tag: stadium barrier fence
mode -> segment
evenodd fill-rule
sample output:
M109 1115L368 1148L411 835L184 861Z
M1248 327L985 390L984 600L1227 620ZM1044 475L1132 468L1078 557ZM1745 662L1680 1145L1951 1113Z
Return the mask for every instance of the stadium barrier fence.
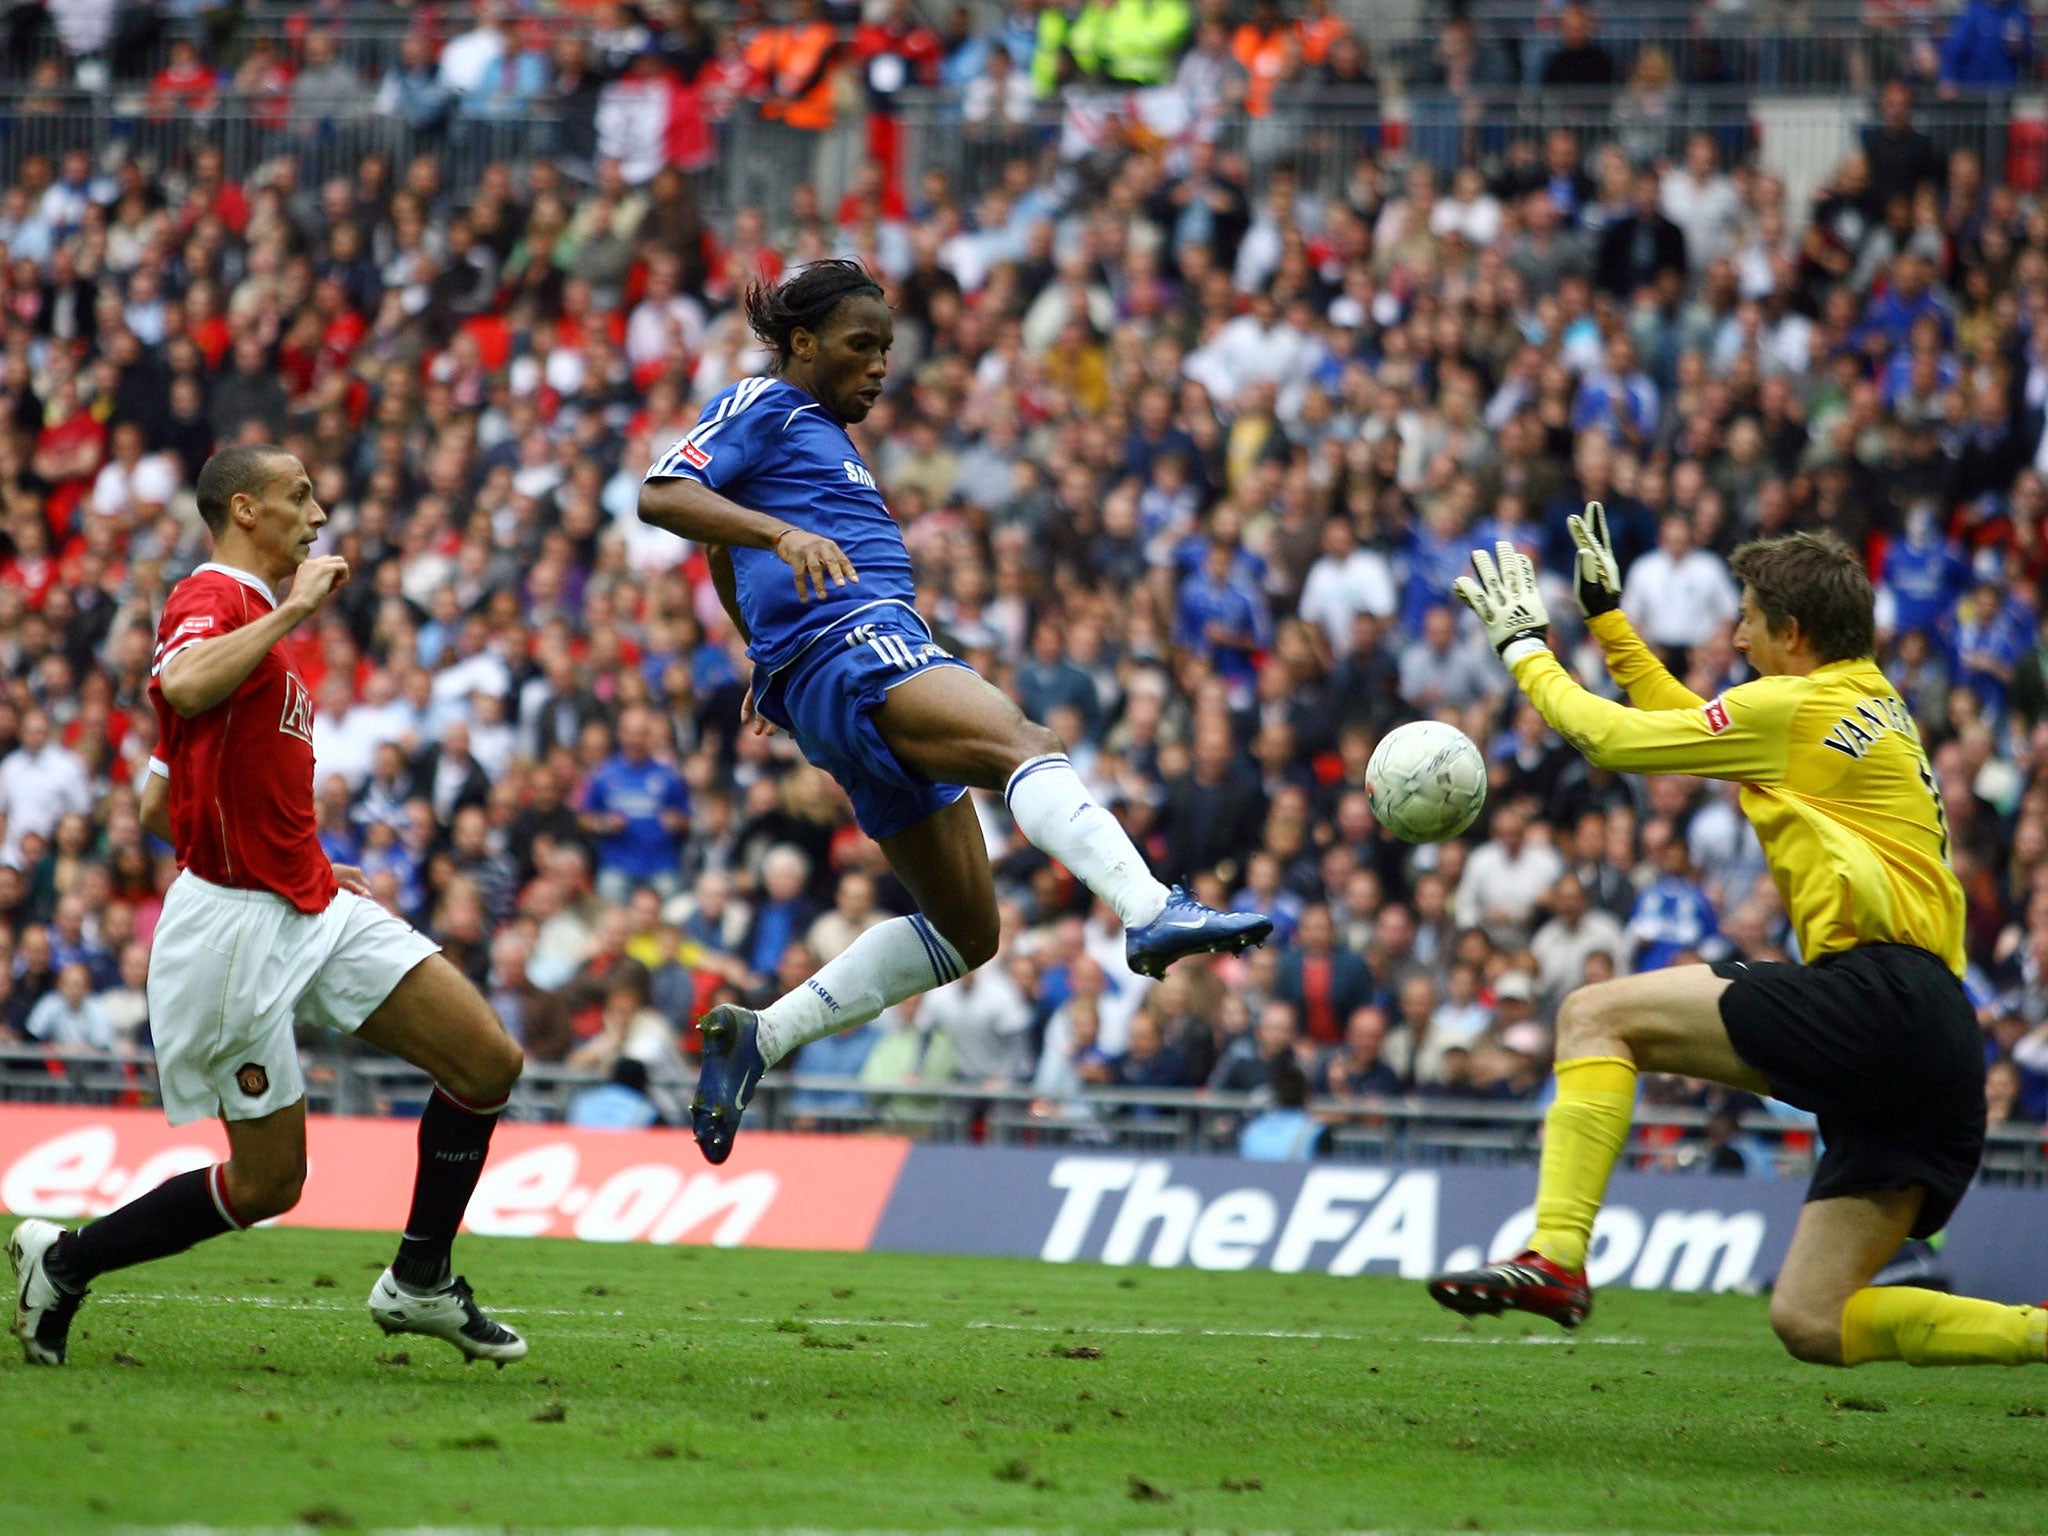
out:
M724 1166L708 1168L687 1136L665 1131L605 1131L516 1122L501 1127L466 1218L469 1231L488 1236L1007 1256L1045 1261L1419 1277L1517 1251L1533 1224L1533 1183L1526 1168L1255 1162L1197 1154L1156 1155L1105 1148L1054 1150L918 1143L899 1135L845 1136L749 1130ZM1631 1173L1616 1175L1595 1231L1588 1275L1598 1288L1758 1291L1776 1274L1798 1218L1803 1190L1797 1182ZM152 1110L14 1105L0 1116L0 1210L72 1220L100 1215L177 1174L221 1159L226 1136L213 1120L173 1130ZM315 1115L308 1120L309 1175L304 1199L281 1224L389 1232L408 1201L416 1156L415 1128L407 1121ZM2040 1191L1980 1187L1965 1201L1937 1253L1922 1256L1919 1278L2003 1300L2036 1301L2048 1251Z
M1344 191L1362 155L1392 154L1428 161L1447 173L1463 163L1498 164L1517 143L1538 143L1556 129L1573 134L1587 163L1602 146L1615 142L1637 163L1680 152L1689 135L1705 132L1719 144L1724 164L1751 157L1786 180L1795 213L1877 118L1869 96L1821 99L1745 86L1687 86L1670 90L1650 108L1619 91L1523 88L1458 96L1422 86L1397 92L1361 89L1317 103L1275 108L1263 117L1230 116L1206 124L1190 116L1175 92L1072 92L1028 126L966 122L955 100L937 91L906 92L899 111L906 179L930 167L944 169L969 201L999 181L1006 160L1045 155L1082 165L1097 151L1208 134L1245 157L1254 186L1279 165L1292 166L1310 191L1328 196ZM1943 154L1968 148L1983 160L1988 177L2037 191L2048 177L2042 145L2048 134L2048 97L2031 95L1969 97L1923 104L1913 119ZM734 145L748 143L756 125L736 122Z
M1679 82L1745 84L1764 89L1822 92L1866 88L1882 78L1920 70L1946 36L1950 15L1891 16L1874 7L1823 0L1792 13L1727 8L1694 15L1653 7L1602 14L1596 35L1625 80L1647 50L1661 52ZM338 55L361 71L372 86L417 20L412 12L383 6L326 7L312 17L298 0L256 0L219 26L198 31L215 58L236 60L259 38L294 57L308 32L318 29L334 40ZM48 26L13 40L0 65L19 77L49 59L70 74L104 66L115 83L144 82L168 63L170 41L188 30L168 16L160 26L116 28L107 47L85 61L70 52ZM1441 20L1431 6L1379 3L1360 32L1379 78L1416 80L1433 74ZM1557 42L1554 10L1511 3L1473 7L1483 38L1501 50L1518 79L1535 82ZM462 29L456 16L442 36Z
M1424 159L1446 172L1467 161L1494 165L1516 145L1561 129L1576 136L1586 157L1612 141L1638 161L1678 152L1690 133L1709 133L1729 160L1751 154L1787 180L1796 207L1831 174L1875 114L1867 96L1824 99L1734 85L1675 88L1651 109L1614 91L1511 89L1458 98L1425 87L1393 92L1366 89L1268 113L1198 124L1173 92L1072 91L1027 124L966 122L956 97L936 90L906 91L898 109L902 176L911 188L926 169L944 169L970 204L1018 156L1083 163L1098 151L1137 142L1163 143L1202 132L1244 156L1256 183L1280 165L1294 166L1310 191L1340 194L1364 153ZM369 85L359 115L298 120L286 101L227 94L207 112L172 111L134 89L31 91L15 82L0 87L0 174L12 180L26 156L86 148L102 165L123 152L158 170L182 167L202 143L222 149L230 177L243 178L281 155L294 159L302 187L354 171L362 156L375 150L398 162L424 152L440 158L444 186L472 186L486 165L559 153L559 125L545 110L512 120L459 117L429 132L375 112ZM830 132L806 134L743 109L718 127L718 155L694 180L715 213L751 204L779 213L798 181L811 180L831 208L866 155L865 120L850 113ZM2033 191L2048 183L2048 96L1974 97L1925 104L1914 119L1943 153L1967 148L1980 156L1990 177Z
M420 152L440 158L443 186L472 187L492 162L520 162L556 151L556 121L544 113L513 120L459 118L432 132L415 131L401 119L374 113L374 85L366 86L361 114L295 122L286 102L227 94L210 111L170 110L137 90L30 92L17 85L0 91L0 172L11 182L27 155L39 153L55 159L69 149L86 148L103 167L111 151L132 156L156 171L183 168L201 145L220 148L228 177L240 180L281 155L295 160L301 186L315 186L331 176L352 177L363 155L378 151L399 164Z
M751 1129L897 1135L938 1144L975 1142L1008 1147L1114 1149L1174 1155L1231 1153L1243 1122L1265 1105L1261 1096L1193 1090L1091 1089L1074 1101L1052 1102L1030 1088L923 1082L880 1086L853 1078L776 1074L765 1078L748 1113ZM1331 1124L1331 1161L1473 1167L1531 1165L1537 1159L1543 1110L1531 1103L1477 1099L1371 1097L1317 1100L1311 1106ZM124 1107L157 1103L154 1067L148 1058L24 1046L0 1046L0 1104ZM426 1076L404 1062L325 1044L305 1054L309 1107L317 1113L403 1119L416 1115L431 1090ZM1644 1104L1637 1115L1630 1155L1663 1166L1689 1169L1702 1162L1710 1116L1698 1109ZM1741 1117L1738 1128L1751 1163L1784 1179L1804 1178L1816 1152L1810 1124L1801 1119L1754 1112ZM530 1063L507 1111L511 1121L534 1123L562 1122L576 1093L605 1082L605 1073ZM2048 1126L1993 1127L1981 1177L1987 1183L2048 1187ZM673 1124L683 1120L684 1085L656 1080L654 1093Z

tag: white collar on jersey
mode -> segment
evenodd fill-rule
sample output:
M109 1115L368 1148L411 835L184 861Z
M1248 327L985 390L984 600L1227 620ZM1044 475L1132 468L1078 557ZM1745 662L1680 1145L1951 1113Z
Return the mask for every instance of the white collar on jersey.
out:
M220 563L208 561L195 568L193 575L209 572L219 573L231 577L262 596L273 609L277 602L274 591L255 575L241 569Z

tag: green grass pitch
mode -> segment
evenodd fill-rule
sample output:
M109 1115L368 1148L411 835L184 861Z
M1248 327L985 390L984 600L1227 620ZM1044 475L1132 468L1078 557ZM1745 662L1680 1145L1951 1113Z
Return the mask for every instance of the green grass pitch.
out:
M2039 1533L2048 1529L2048 1371L1815 1370L1780 1355L1756 1299L1607 1293L1579 1337L1530 1321L1461 1323L1399 1280L1047 1266L1021 1262L463 1240L462 1267L534 1343L522 1366L466 1366L443 1344L379 1335L360 1306L389 1247L378 1235L279 1230L228 1238L161 1265L106 1278L80 1316L67 1369L29 1369L9 1344L0 1367L0 1531L22 1535L129 1527L786 1530L1326 1530L1546 1532Z

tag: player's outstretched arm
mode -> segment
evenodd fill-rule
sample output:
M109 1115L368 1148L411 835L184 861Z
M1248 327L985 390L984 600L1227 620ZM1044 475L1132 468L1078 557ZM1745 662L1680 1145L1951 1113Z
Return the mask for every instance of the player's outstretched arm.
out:
M301 622L317 613L334 591L345 585L351 575L346 560L338 556L315 556L301 563L286 598L261 618L218 637L194 643L174 653L165 664L158 684L165 700L183 718L202 713L224 701L255 670L273 646Z
M706 545L770 550L791 566L800 598L826 598L829 589L860 580L851 561L833 540L745 507L687 476L675 475L645 481L640 494L639 514L644 523Z
M1778 679L1763 679L1733 690L1711 705L1663 709L1628 709L1582 688L1547 649L1548 613L1537 587L1533 562L1503 541L1494 556L1477 550L1472 558L1476 577L1459 578L1454 590L1476 612L1519 686L1544 719L1595 766L1625 772L1672 772L1749 782L1772 782L1783 776L1789 743L1789 725L1798 697Z
M1706 702L1681 683L1638 636L1621 607L1622 583L1603 504L1592 500L1582 514L1567 518L1567 528L1575 547L1575 592L1591 633L1600 644L1607 668L1639 710L1698 708Z

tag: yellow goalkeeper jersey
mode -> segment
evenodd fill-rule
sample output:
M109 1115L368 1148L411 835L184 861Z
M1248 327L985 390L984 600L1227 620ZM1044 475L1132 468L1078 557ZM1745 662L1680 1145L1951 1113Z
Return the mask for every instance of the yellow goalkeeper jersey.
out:
M1948 828L1936 783L1909 712L1873 659L1830 663L1805 676L1761 677L1704 701L1672 676L1617 610L1590 621L1609 667L1636 707L1626 708L1581 688L1547 650L1520 658L1514 668L1515 680L1548 723L1595 765L1622 772L1687 774L1739 782L1741 807L1755 829L1806 960L1872 943L1912 944L1940 956L1959 977L1964 969L1964 894L1949 865Z

